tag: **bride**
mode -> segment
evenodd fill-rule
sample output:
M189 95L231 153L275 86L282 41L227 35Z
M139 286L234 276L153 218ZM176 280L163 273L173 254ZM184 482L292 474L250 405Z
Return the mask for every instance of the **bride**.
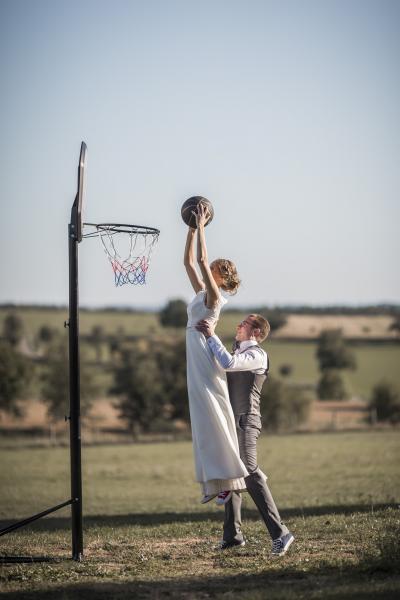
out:
M233 490L239 491L247 488L243 479L249 474L240 458L234 417L230 403L225 372L220 367L206 343L205 336L194 328L199 320L207 320L213 323L218 321L221 308L226 301L221 294L221 290L234 294L240 283L235 265L230 260L218 259L209 265L208 261L204 228L209 216L207 208L200 204L196 213L197 235L197 260L202 277L198 273L195 265L194 252L196 229L189 227L184 254L184 263L188 276L196 295L188 306L188 323L186 333L187 377L190 415L196 474L197 481L201 484L203 493L202 503L206 503L217 496L216 504L224 504L229 501Z

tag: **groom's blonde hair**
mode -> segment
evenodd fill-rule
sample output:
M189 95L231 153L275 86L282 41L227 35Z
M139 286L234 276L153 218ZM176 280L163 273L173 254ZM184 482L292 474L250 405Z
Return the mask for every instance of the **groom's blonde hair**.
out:
M247 316L251 321L253 327L260 330L260 333L256 336L255 336L258 342L264 341L268 336L270 332L270 325L268 321L262 316L258 314L251 314Z

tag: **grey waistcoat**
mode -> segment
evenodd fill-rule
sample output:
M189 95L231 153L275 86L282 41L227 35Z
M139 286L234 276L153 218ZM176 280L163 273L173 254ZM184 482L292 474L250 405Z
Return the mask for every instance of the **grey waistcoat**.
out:
M259 374L249 371L237 371L227 372L227 378L230 400L234 415L247 414L255 414L261 416L260 411L260 397L263 384L267 377L269 368L269 360L268 358L267 368L264 373ZM262 352L259 346L253 345L250 349L257 349Z

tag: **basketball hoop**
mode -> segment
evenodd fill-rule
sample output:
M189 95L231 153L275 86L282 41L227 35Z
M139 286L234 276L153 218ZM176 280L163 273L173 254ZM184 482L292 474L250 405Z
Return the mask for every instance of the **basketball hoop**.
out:
M160 231L152 227L123 224L105 223L100 224L84 223L84 227L93 227L92 231L83 234L83 238L99 236L104 250L111 264L114 273L115 283L117 287L125 284L142 285L146 283L146 274L148 270L153 247L157 243Z

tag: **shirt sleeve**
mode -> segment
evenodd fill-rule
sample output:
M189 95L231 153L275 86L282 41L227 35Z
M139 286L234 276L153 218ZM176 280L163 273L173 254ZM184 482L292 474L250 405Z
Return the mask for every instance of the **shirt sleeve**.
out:
M266 360L266 355L263 353L252 349L251 347L244 352L232 355L227 351L218 336L214 335L207 339L207 344L220 364L223 369L227 371L248 371L265 370L267 367Z

